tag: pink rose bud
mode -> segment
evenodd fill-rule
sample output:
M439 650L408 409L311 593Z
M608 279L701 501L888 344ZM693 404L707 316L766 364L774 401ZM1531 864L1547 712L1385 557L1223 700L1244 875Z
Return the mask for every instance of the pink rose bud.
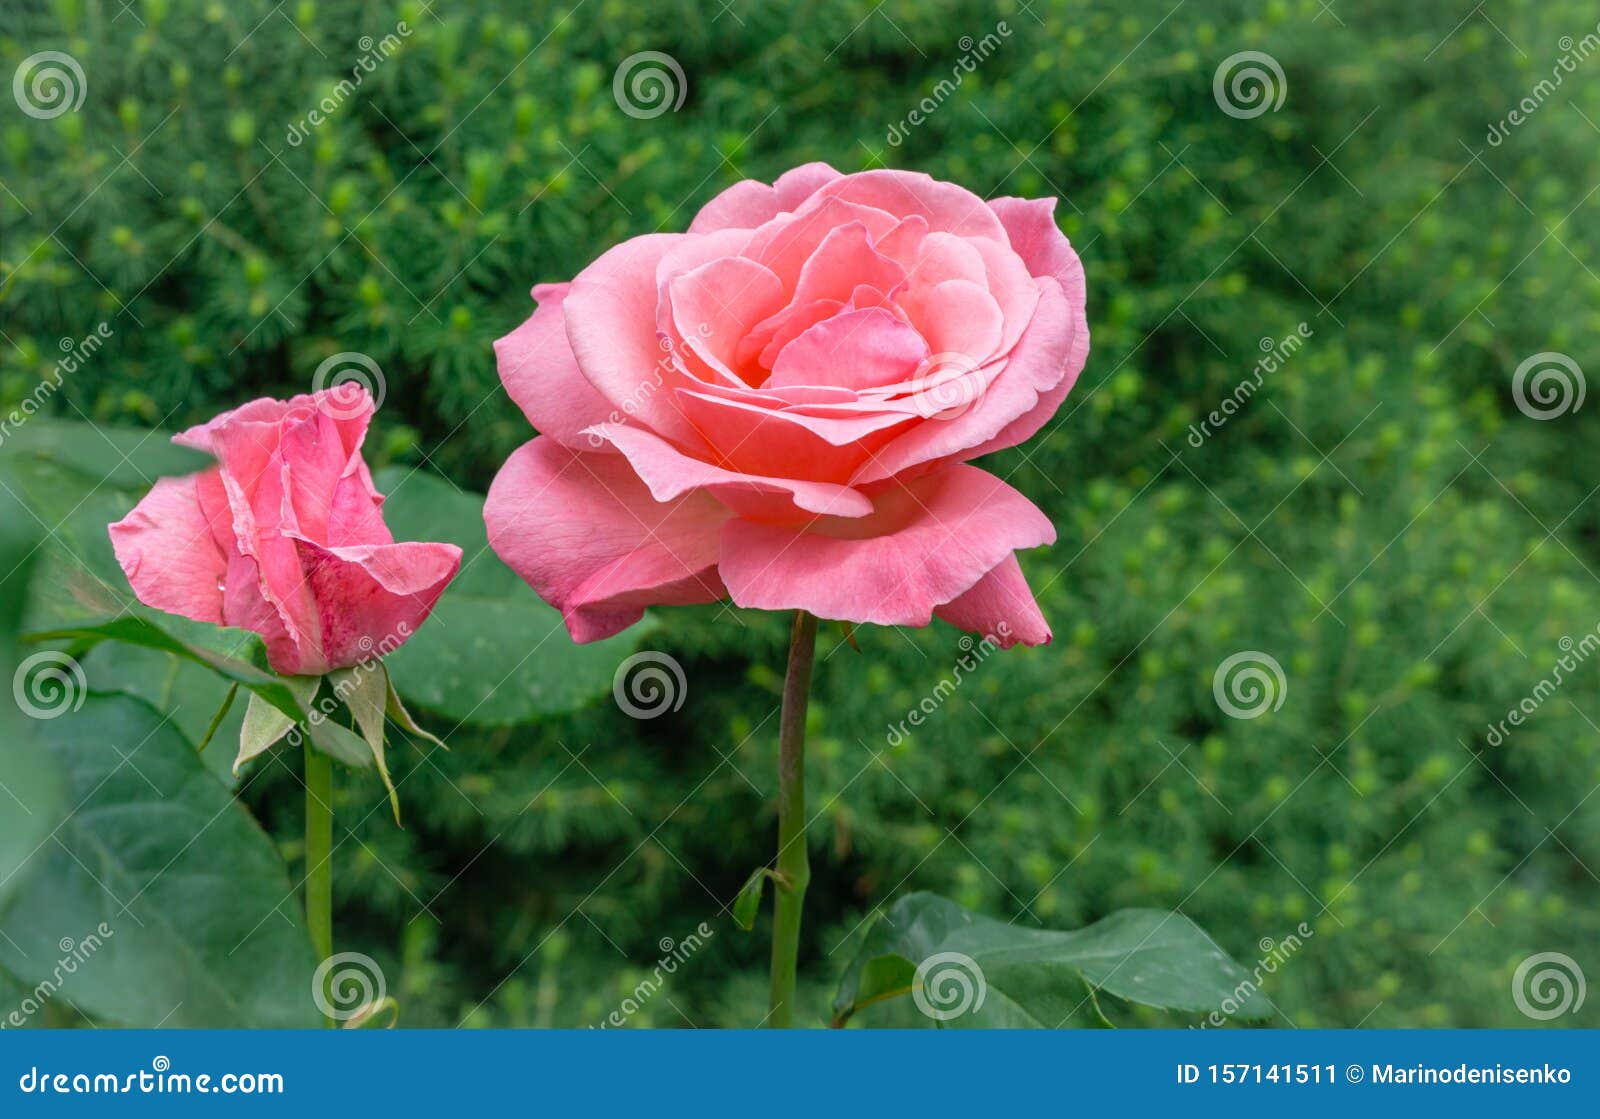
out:
M1084 269L1053 219L1054 200L984 199L921 174L886 169L846 175L813 163L766 183L743 180L710 201L684 234L642 235L610 249L569 283L536 286L534 315L496 344L500 376L540 435L513 454L491 487L484 514L496 552L562 614L576 641L601 639L637 621L646 605L705 602L728 596L744 607L804 610L848 622L923 626L935 616L1004 644L1047 642L1051 637L1013 552L1054 542L1050 521L1013 487L965 461L1023 442L1054 415L1085 363L1089 347Z
M109 529L115 553L139 600L148 606L200 621L252 630L264 639L272 669L282 674L318 675L389 653L415 632L459 567L461 549L448 543L395 543L383 520L379 496L360 451L375 405L364 388L352 382L285 401L261 398L174 437L173 442L213 454L219 465L192 476L161 479L128 515Z

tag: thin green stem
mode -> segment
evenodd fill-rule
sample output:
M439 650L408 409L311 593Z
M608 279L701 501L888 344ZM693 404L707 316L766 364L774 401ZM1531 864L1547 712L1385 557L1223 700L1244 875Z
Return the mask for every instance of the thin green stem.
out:
M305 742L306 829L305 836L305 898L308 927L313 947L319 962L332 956L332 796L333 770L331 758L313 748L307 735ZM332 1026L331 1018L325 1024Z
M780 720L779 783L779 847L776 863L774 925L768 1027L785 1028L792 1025L798 951L804 895L809 881L809 865L805 834L804 747L806 717L813 666L817 619L804 611L797 611L793 621Z

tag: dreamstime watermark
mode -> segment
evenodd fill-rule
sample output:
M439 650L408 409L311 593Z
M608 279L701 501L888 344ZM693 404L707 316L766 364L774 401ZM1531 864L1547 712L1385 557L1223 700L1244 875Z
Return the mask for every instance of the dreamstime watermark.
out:
M1576 670L1600 649L1600 624L1592 632L1584 633L1576 641L1570 636L1564 636L1557 642L1562 654L1553 663L1549 673L1538 681L1530 691L1519 700L1497 724L1488 724L1487 745L1500 746L1510 735L1511 729L1522 726L1563 684Z
M1513 373L1512 383L1513 395L1517 408L1527 417L1541 421L1554 419L1580 410L1586 396L1586 382L1582 370L1574 359L1563 353L1547 351L1534 354L1524 360Z
M670 111L676 112L683 104L687 94L687 81L683 69L672 55L657 51L642 51L629 56L620 63L614 73L612 88L614 99L625 114L636 119L652 119Z
M13 696L18 709L33 719L47 721L82 708L87 695L87 680L83 669L76 659L59 650L43 650L24 659L15 671L13 679Z
M976 41L970 36L962 36L957 43L962 53L952 68L950 76L939 80L928 94L899 121L890 125L886 134L887 143L896 147L903 143L912 129L927 121L963 83L965 75L975 72L977 66L991 56L1013 32L1005 20L999 20L993 30Z
M911 735L909 728L921 727L928 718L938 711L969 675L988 659L1011 633L1008 623L1001 621L995 628L995 633L985 635L975 641L971 635L962 635L958 643L962 652L949 673L940 679L933 689L911 708L898 724L889 724L885 742L890 746L897 746Z
M61 51L49 50L30 55L21 62L14 74L12 85L14 100L23 113L36 119L48 120L79 109L84 102L87 91L87 81L83 69L73 56Z
M1275 341L1269 337L1262 337L1258 343L1263 355L1255 364L1249 376L1237 384L1199 424L1191 424L1186 439L1192 447L1198 448L1249 402L1262 386L1266 375L1277 372L1313 335L1314 331L1304 322L1300 322L1294 331Z
M1314 931L1308 923L1302 921L1291 934L1278 941L1266 936L1259 941L1259 949L1262 954L1249 976L1239 982L1234 989L1196 1028L1220 1027L1226 1025L1231 1017L1249 1002L1251 996L1261 989L1264 976L1272 975L1303 947L1305 941L1314 936Z
M1586 997L1585 976L1579 964L1571 957L1559 952L1545 952L1526 957L1516 969L1511 983L1513 1001L1520 1012L1530 1019L1546 1021L1580 1010Z
M334 419L350 419L367 412L369 407L358 387L371 399L371 410L381 407L386 395L386 379L377 362L365 353L347 351L334 354L322 361L314 372L312 380L313 393L334 390L322 399L319 406Z
M66 337L60 339L58 346L63 355L52 365L49 373L30 394L5 416L0 418L0 445L24 423L44 409L47 403L64 382L67 375L77 372L113 336L114 331L108 322L101 321L89 334L78 340Z
M1540 80L1501 120L1490 124L1486 139L1490 146L1498 147L1508 138L1512 130L1524 123L1548 100L1563 83L1565 75L1574 73L1579 65L1600 50L1600 23L1595 29L1576 41L1570 36L1563 36L1557 43L1562 53L1551 68L1551 76Z
M982 969L971 956L952 951L935 954L924 959L915 969L911 987L913 1001L920 1012L934 1021L945 1022L982 1010L988 987Z
M100 922L96 929L80 939L62 938L57 945L61 954L50 976L38 983L4 1019L0 1019L0 1029L24 1027L58 992L68 977L72 976L95 955L114 934L114 930L105 922Z
M1271 55L1258 51L1242 51L1229 56L1218 67L1213 78L1213 92L1216 102L1225 114L1238 119L1253 119L1269 111L1275 112L1283 105L1287 92L1287 81L1282 67Z
M980 363L968 354L957 352L942 352L925 359L919 368L919 372L905 387L906 396L918 415L926 419L949 421L964 415L983 397L987 385L979 375Z
M311 992L313 1001L320 1012L334 1022L347 1022L366 1016L387 998L386 978L377 962L370 957L358 952L340 952L326 958L317 967L312 977Z
M662 938L658 946L662 954L651 973L638 983L619 1005L604 1017L597 1028L620 1028L660 990L666 978L672 975L701 949L714 935L714 930L704 921L693 931L678 942L669 937Z
M325 97L303 117L291 123L286 134L286 142L293 147L298 147L310 135L311 131L329 119L354 93L362 84L366 76L374 72L382 62L386 61L402 49L403 43L413 32L406 20L400 20L393 31L376 40L366 34L360 38L357 45L362 53L351 68L349 77L341 79Z
M619 708L635 719L647 720L681 709L687 697L687 680L683 669L677 660L664 652L646 650L628 657L617 668L613 682L613 696Z
M171 1073L171 1060L161 1054L152 1059L149 1069L140 1069L125 1076L102 1072L88 1073L48 1072L33 1066L18 1079L18 1088L23 1094L104 1095L276 1094L281 1096L285 1091L284 1076L278 1073Z
M1229 657L1220 664L1213 675L1213 698L1224 713L1236 719L1254 719L1268 712L1280 710L1287 697L1287 681L1282 667L1273 656L1258 650L1245 650Z

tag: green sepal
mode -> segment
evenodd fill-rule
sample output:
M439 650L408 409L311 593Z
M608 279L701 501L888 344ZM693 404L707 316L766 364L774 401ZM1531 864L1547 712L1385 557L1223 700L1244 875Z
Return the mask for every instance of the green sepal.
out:
M389 718L409 733L433 743L442 749L449 750L445 743L436 736L419 726L404 704L395 688L386 668L379 664L383 674L386 691L385 709Z
M334 694L342 699L351 712L385 786L397 827L402 825L398 796L386 763L385 752L385 713L391 689L382 661L375 660L330 672L328 679Z

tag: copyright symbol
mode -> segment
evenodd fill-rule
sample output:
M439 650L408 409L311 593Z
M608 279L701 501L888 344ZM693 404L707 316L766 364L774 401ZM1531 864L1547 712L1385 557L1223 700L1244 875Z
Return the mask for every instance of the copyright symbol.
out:
M1351 1064L1346 1069L1345 1074L1348 1081L1353 1084L1359 1083L1363 1080L1364 1074L1362 1067L1357 1064Z

